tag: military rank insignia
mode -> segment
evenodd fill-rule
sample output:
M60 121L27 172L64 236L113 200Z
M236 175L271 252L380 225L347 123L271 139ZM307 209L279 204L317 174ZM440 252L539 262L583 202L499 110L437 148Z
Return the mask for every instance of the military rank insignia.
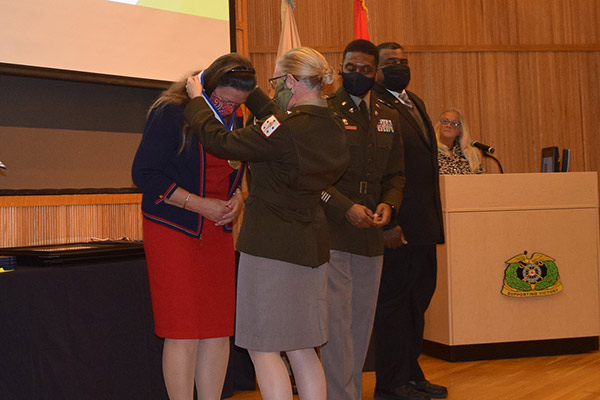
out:
M349 121L345 118L341 118L342 122L343 123L346 130L357 130L357 126L355 126L349 125Z
M556 294L563 290L559 275L558 267L556 265L553 258L541 253L534 253L530 259L527 255L527 250L523 253L515 256L504 262L508 265L505 271L503 286L501 294L511 297L525 297L546 296Z
M380 119L378 122L377 126L377 130L378 132L382 132L393 133L394 131L392 121L388 119Z

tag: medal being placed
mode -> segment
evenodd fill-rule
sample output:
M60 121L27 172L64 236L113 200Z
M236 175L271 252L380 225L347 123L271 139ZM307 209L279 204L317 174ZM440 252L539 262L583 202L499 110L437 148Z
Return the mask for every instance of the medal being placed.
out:
M239 170L241 166L241 161L235 160L228 160L228 163L231 168L235 170Z

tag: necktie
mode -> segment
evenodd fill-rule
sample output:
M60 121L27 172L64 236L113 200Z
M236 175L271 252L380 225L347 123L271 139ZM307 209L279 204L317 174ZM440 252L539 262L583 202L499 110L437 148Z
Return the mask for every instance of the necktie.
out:
M400 98L399 100L406 106L412 108L413 106L412 102L405 91L404 91L400 94Z
M370 119L370 115L369 110L364 100L361 100L360 105L359 103L360 112L365 121L369 121Z

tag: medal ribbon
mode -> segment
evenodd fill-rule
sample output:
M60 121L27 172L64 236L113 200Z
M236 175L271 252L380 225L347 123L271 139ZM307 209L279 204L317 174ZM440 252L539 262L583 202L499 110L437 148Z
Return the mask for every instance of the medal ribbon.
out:
M224 118L219 111L214 105L211 101L209 97L203 88L202 95L206 102L213 112L215 116L227 129L231 131L233 127L233 124L235 119L235 115L232 115L231 122L230 120L229 127L226 123ZM204 76L205 70L203 70L198 76L203 87L204 87Z

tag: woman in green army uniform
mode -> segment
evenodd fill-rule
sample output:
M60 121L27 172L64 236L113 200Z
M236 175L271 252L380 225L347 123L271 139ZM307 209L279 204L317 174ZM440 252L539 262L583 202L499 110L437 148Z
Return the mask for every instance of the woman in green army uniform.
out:
M294 373L299 394L302 399L326 399L325 379L320 361L314 349L327 341L326 289L327 283L326 263L329 258L329 242L326 218L319 204L321 192L341 176L349 162L344 128L322 98L322 88L333 81L333 70L322 55L313 49L304 47L291 50L278 60L274 78L270 79L279 108L259 88L249 96L246 105L260 121L255 125L232 131L225 130L201 97L202 86L197 76L188 78L187 90L192 100L185 111L185 116L191 128L207 151L218 157L248 161L252 175L250 192L237 245L241 252L239 268L235 344L248 349L254 364L263 399L292 400L292 390L287 370L280 353L286 352Z

